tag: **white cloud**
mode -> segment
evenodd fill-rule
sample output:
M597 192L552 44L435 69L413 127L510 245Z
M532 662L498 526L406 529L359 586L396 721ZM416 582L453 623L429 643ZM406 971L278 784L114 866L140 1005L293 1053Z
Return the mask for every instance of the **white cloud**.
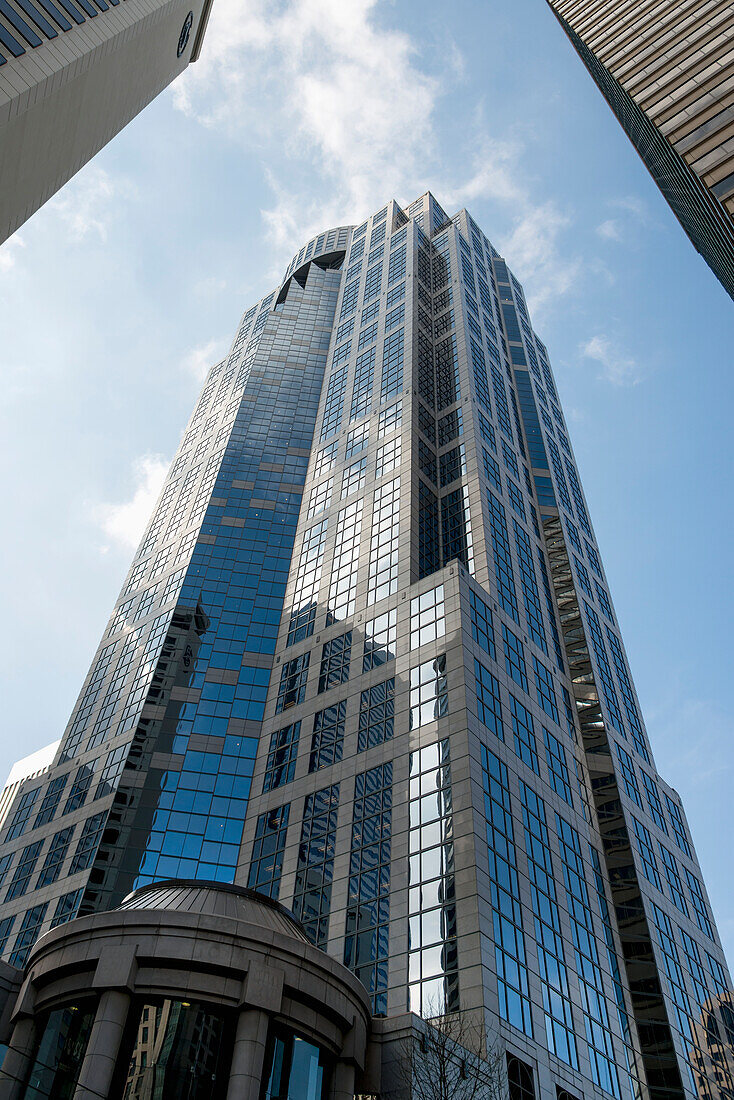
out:
M19 250L25 247L25 243L20 234L16 232L0 246L0 274L8 272L16 265Z
M618 241L622 241L622 234L619 222L615 219L608 219L601 223L596 230L597 234L604 239Z
M146 454L135 460L132 470L132 494L126 501L115 503L100 503L92 508L92 518L113 546L127 551L136 548L150 518L170 464L162 455ZM104 553L110 548L107 544L102 548Z
M185 373L192 376L198 382L203 382L210 368L220 360L226 351L227 343L222 339L212 339L206 343L193 348L183 357L182 368Z
M605 240L620 243L634 243L635 235L640 226L649 226L651 222L649 211L644 201L634 196L625 196L608 201L607 205L619 213L615 216L604 220L596 228L597 235Z
M526 202L523 212L509 237L500 242L501 249L516 274L525 285L529 307L536 323L543 308L569 291L580 274L581 262L578 258L565 254L559 245L559 237L570 224L570 218L559 210L551 201L535 206Z
M477 103L461 135L450 118L451 132L439 138L438 110L454 86L463 79L463 60L455 44L442 56L442 70L429 73L417 39L386 24L379 0L290 0L276 5L259 0L217 0L201 58L174 86L175 105L204 125L248 141L260 159L275 201L261 212L267 236L276 255L271 275L278 279L291 254L311 236L329 226L358 221L392 196L404 204L430 188L449 212L479 200L499 203L514 225L503 245L510 263L527 283L530 302L536 308L567 292L577 277L580 265L558 245L570 219L550 201L537 201L530 193L521 162L525 150L518 140L489 139L488 132L499 120L484 121L484 103ZM451 142L452 158L441 155Z
M120 213L120 201L132 198L136 193L133 183L123 177L114 177L105 170L94 165L88 165L61 190L48 204L48 211L56 214L65 226L71 240L78 242L94 236L104 244L107 239L108 225L111 219Z
M596 335L580 346L581 354L595 361L601 366L601 377L613 384L618 386L635 385L640 381L641 370L636 361L622 353L607 336Z

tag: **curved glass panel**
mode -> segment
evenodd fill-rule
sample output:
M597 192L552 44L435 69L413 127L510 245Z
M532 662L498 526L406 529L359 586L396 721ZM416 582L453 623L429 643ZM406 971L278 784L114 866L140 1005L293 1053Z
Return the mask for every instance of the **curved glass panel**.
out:
M261 1100L326 1100L330 1064L330 1059L320 1048L285 1028L280 1027L272 1030L269 1039L261 1096Z
M82 1006L72 1005L49 1013L43 1026L39 1030L40 1038L26 1088L23 1094L23 1100L69 1100L73 1097L94 1020L96 1007L93 1002Z
M228 1017L196 1003L166 999L156 1003L142 1003L137 1014L131 1052L119 1069L125 1074L121 1094L123 1100L223 1100L227 1091L232 1044Z

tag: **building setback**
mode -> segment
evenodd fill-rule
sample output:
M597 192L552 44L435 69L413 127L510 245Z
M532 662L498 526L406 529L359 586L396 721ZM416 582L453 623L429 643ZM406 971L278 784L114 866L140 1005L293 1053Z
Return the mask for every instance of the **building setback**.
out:
M392 201L359 226L334 229L308 242L292 260L281 286L244 314L228 357L211 369L48 775L23 785L9 812L0 850L0 954L21 967L39 934L74 917L115 907L129 891L163 879L234 881L288 906L312 942L357 973L376 1017L433 1016L461 1008L480 1015L508 1055L511 1097L725 1098L733 1087L731 983L680 800L655 768L545 347L531 328L522 288L465 209L450 219L428 193L404 210Z
M5 240L199 55L212 0L2 0L0 7L0 244Z
M729 294L734 298L734 11L727 0L546 0L550 6L689 237Z

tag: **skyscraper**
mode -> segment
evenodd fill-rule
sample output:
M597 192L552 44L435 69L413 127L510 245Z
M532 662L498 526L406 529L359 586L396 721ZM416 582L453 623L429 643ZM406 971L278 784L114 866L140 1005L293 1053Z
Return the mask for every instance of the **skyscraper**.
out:
M392 201L359 226L334 229L308 242L293 259L279 288L244 314L229 354L209 375L49 773L22 788L11 808L0 848L2 956L20 966L41 930L118 903L131 888L165 878L234 880L288 905L312 942L356 971L386 1029L409 1010L428 1017L462 1008L480 1017L507 1052L511 1097L727 1097L732 1091L730 980L679 797L656 771L546 351L532 328L521 286L466 210L449 219L430 193L403 210Z
M0 6L0 244L27 219L199 55L212 0L41 0L4 0Z
M636 3L632 0L547 0L550 6L689 237L728 292L734 298L734 20L729 0L664 0L660 3Z

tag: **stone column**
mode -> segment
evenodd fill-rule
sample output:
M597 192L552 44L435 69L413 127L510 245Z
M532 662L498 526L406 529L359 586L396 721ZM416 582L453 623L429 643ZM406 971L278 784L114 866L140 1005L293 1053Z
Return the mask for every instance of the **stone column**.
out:
M335 1066L333 1071L330 1095L330 1100L353 1100L354 1096L355 1078L355 1069L353 1065L342 1061L338 1061Z
M108 990L101 994L73 1100L95 1100L108 1096L131 1000L129 993L114 990Z
M0 1073L0 1094L7 1100L19 1100L24 1092L25 1081L30 1068L36 1039L35 1020L31 1017L21 1017L15 1025Z
M238 1019L233 1051L227 1100L258 1100L259 1096L263 1071L269 1019L267 1013L260 1009L245 1007L240 1012Z

